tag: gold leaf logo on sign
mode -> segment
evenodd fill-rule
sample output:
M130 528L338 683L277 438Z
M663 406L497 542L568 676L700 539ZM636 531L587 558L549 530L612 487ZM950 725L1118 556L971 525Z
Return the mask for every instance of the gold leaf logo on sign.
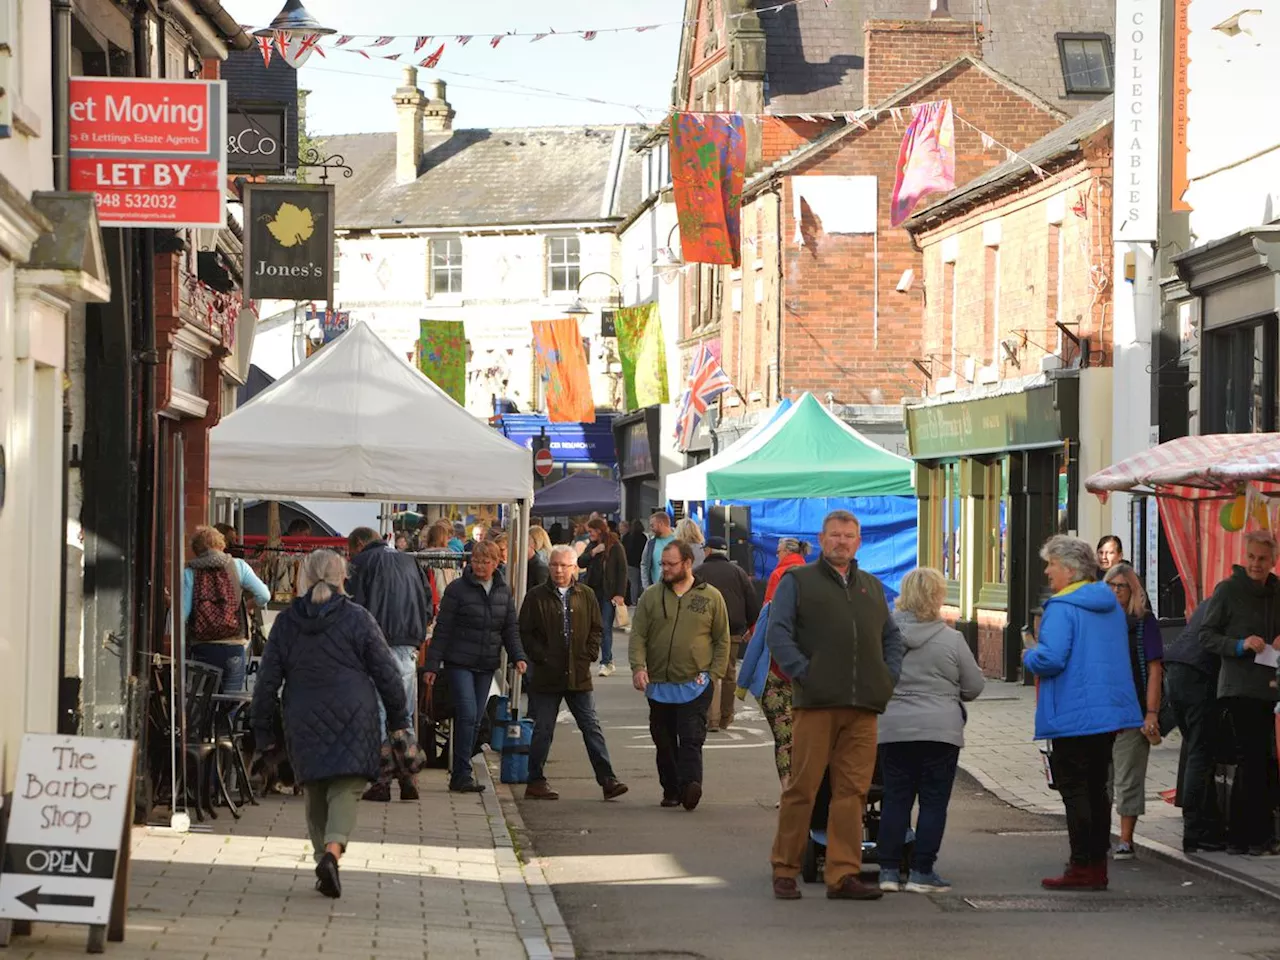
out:
M284 202L273 215L265 214L259 219L266 222L271 235L283 247L288 248L293 247L310 239L315 231L316 218L310 209L300 208L292 203Z

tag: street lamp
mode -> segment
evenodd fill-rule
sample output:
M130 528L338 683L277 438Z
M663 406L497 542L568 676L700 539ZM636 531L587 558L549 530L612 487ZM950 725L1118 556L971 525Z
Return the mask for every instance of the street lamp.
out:
M659 250L655 263L658 267L683 267L685 263L680 252L671 250L671 242L679 227L677 222L672 228L668 235L665 246Z
M581 298L580 293L581 287L586 280L597 275L608 277L611 281L614 289L620 288L619 282L608 273L604 271L594 271L580 278L575 290L575 300L563 312L571 316L584 316L589 315L593 312L587 307Z
M300 68L313 53L318 38L336 33L335 29L323 26L304 6L301 0L286 0L285 5L268 27L253 32L255 37L277 41L278 50L287 64L295 69Z

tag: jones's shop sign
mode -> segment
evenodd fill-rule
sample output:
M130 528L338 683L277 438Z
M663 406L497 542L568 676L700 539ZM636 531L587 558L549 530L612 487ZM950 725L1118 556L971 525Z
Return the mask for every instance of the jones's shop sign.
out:
M131 792L136 746L134 741L28 734L23 740L13 792L8 829L0 869L0 918L100 925L109 921L128 816L132 809Z
M94 193L102 227L220 227L225 225L226 129L226 95L223 81L72 77L69 92L69 161L71 189Z
M333 301L334 237L334 189L332 185L252 184L244 185L245 231L244 296L246 300L267 299Z

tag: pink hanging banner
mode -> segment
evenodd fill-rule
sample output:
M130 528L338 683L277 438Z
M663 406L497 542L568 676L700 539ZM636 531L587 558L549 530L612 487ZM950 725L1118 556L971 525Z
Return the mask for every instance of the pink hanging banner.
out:
M912 118L901 144L891 202L891 226L898 227L907 220L918 203L927 195L952 191L955 187L955 147L952 109L950 100L914 106Z

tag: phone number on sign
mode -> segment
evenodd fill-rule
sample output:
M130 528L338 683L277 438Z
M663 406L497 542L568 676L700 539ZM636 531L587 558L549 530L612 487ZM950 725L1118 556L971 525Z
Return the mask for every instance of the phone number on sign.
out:
M170 193L96 193L97 206L101 209L112 210L132 209L145 210L175 210L178 206L178 196Z

